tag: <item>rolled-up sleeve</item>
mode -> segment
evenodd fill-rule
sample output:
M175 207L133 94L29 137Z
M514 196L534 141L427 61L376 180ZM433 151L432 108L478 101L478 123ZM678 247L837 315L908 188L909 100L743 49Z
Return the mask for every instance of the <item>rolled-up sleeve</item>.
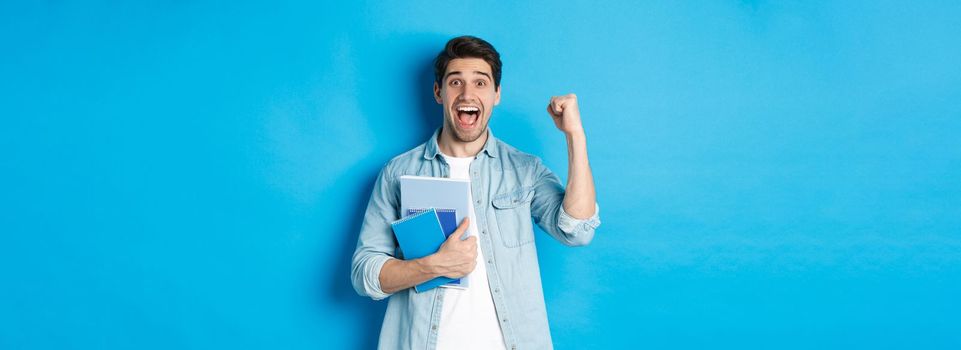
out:
M380 285L379 276L383 266L391 257L380 254L368 254L357 264L353 272L353 279L354 287L358 294L372 298L374 300L380 300L388 297L391 294L384 293Z
M588 219L577 219L568 214L563 208L563 202L565 190L557 176L537 158L534 168L534 195L531 207L531 213L534 220L544 231L562 243L569 246L583 246L588 244L592 241L595 230L601 223L599 215L599 205L595 202L595 213Z
M600 225L599 212L599 206L596 202L594 214L590 218L584 219L577 219L570 215L563 208L563 204L561 207L558 216L558 227L567 234L574 236L588 232L592 232Z
M380 275L382 267L388 260L393 258L396 250L396 242L390 227L390 223L397 220L399 200L399 191L395 182L388 175L387 166L378 176L373 188L358 238L357 246L352 258L351 271L351 282L353 287L358 294L377 300L387 298L390 294L383 292L380 285Z

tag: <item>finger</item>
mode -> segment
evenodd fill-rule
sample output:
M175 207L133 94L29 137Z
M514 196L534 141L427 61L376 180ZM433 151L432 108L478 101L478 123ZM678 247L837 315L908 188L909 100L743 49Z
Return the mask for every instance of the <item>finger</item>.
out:
M457 228L448 238L448 239L452 239L452 237L456 237L458 239L462 239L463 234L465 234L469 226L469 217L465 217Z
M469 224L469 217L464 217L464 218L458 227L458 230L466 230Z
M558 115L562 114L564 109L564 104L562 100L560 99L556 99L552 101L553 107L555 111Z
M556 113L554 112L552 104L549 103L546 108L547 111L550 116L554 117L556 116Z
M471 224L468 218L464 218L464 220L461 220L460 225L457 225L457 229L451 232L450 236L446 236L448 241L452 241L455 239L463 239L462 234L467 231L467 227Z

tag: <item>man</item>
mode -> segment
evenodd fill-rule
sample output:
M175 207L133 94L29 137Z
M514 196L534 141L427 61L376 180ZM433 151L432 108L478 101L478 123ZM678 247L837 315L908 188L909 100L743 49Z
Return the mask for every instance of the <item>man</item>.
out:
M551 98L546 110L557 127L567 137L569 164L566 192L559 180L537 157L521 152L494 137L488 126L494 108L500 101L501 60L498 53L489 43L476 37L465 36L451 39L435 61L434 97L444 110L443 126L425 143L392 159L382 170L373 189L352 261L352 283L357 293L377 300L390 297L380 336L379 348L384 349L541 349L552 347L533 236L532 219L548 234L568 246L584 246L592 240L595 228L600 224L594 186L586 150L586 138L581 123L576 97L572 94ZM472 211L436 253L419 259L404 260L396 258L399 249L389 224L400 218L399 178L403 175L413 175L470 179ZM471 280L468 289L438 288L417 294L411 287L439 276L459 278L469 275Z

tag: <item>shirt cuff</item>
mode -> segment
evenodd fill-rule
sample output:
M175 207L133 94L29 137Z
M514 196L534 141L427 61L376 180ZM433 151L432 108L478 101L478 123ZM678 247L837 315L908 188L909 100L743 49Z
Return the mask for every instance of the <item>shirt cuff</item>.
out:
M384 293L380 284L380 274L384 264L390 259L393 259L386 255L376 255L371 258L364 273L364 288L368 296L374 300L380 300L388 297L391 294Z
M568 234L576 235L577 233L589 231L595 229L600 225L599 214L599 205L595 202L595 212L590 218L584 219L577 219L573 217L565 211L562 204L559 211L558 226L564 232Z

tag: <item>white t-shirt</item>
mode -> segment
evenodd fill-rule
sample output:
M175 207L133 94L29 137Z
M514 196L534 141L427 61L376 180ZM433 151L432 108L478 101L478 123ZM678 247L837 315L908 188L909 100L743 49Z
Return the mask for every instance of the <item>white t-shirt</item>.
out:
M476 267L469 277L469 285L466 289L448 288L443 288L444 298L437 339L437 349L441 350L452 349L506 349L501 329L497 318L486 269L484 252L479 243ZM450 167L450 178L465 179L469 180L470 165L474 157L459 158L442 155ZM477 236L476 216L472 205L469 215L470 223L468 230L469 235ZM474 203L472 197L469 202Z

